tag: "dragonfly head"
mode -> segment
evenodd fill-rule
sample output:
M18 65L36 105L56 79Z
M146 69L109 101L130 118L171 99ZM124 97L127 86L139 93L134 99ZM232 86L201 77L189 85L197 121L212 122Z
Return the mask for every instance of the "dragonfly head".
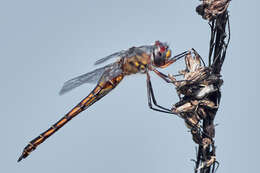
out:
M168 45L165 43L159 42L161 41L156 41L154 47L154 49L152 55L152 61L153 65L157 67L164 68L164 66L168 64L169 59L171 56L171 50L170 50Z

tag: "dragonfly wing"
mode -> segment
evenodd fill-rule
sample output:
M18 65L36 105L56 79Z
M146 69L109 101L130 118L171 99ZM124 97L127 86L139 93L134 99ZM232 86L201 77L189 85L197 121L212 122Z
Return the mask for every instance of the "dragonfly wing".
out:
M61 128L80 113L85 110L99 100L106 95L118 85L122 80L124 76L124 74L119 72L122 71L119 67L121 67L119 63L115 63L108 66L104 67L105 71L102 75L100 84L99 82L96 87L92 90L87 97L86 97L79 103L70 111L58 121L54 124L47 130L42 133L31 141L29 143L24 149L21 155L18 160L18 162L25 158L29 156L32 151L33 151L42 143ZM108 79L111 81L103 81L102 79ZM119 74L118 77L114 75ZM114 77L111 79L109 78Z
M138 47L138 49L148 54L152 53L152 52L154 48L154 46L149 45L146 45Z
M106 80L110 80L111 79L122 72L121 67L121 65L117 63L112 63L114 64L110 64L104 67L99 68L87 73L71 79L65 82L62 88L59 93L61 95L62 95L81 85L85 83L91 83L95 84L100 80L104 73L106 74Z
M62 95L81 85L85 83L97 83L100 78L104 72L105 70L105 68L100 68L79 76L71 79L67 81L64 83L62 88L59 93L61 95Z
M109 65L104 72L98 82L100 83L101 82L106 82L113 79L118 76L122 74L123 72L121 67L123 66L119 63L114 63L110 65Z
M98 60L94 63L94 65L98 65L108 60L115 58L115 59L117 58L130 57L135 55L138 54L145 52L146 53L151 53L154 47L155 46L147 45L143 45L145 46L135 47L130 48L127 50L123 50L110 55Z
M110 55L100 59L95 62L94 65L98 65L110 59L115 58L120 58L124 56L125 56L125 55L127 51L126 50L122 50L122 51L114 53Z

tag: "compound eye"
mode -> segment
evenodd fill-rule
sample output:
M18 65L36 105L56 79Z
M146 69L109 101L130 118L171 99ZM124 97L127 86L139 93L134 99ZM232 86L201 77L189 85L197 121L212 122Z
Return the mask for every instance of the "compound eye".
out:
M158 67L162 66L163 64L164 66L165 60L162 53L158 51L159 52L155 52L154 55L154 65Z
M160 51L161 53L165 52L165 47L160 47Z

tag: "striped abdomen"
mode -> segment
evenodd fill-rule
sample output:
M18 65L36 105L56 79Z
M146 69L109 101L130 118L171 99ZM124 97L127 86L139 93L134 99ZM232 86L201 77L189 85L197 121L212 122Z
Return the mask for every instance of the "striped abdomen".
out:
M62 127L73 118L81 112L83 111L100 99L107 94L120 83L124 76L123 73L118 75L112 79L108 81L103 81L101 77L101 80L89 95L85 98L69 112L57 122L47 130L31 141L29 143L24 149L21 156L19 157L18 162L25 158L43 142L49 137Z

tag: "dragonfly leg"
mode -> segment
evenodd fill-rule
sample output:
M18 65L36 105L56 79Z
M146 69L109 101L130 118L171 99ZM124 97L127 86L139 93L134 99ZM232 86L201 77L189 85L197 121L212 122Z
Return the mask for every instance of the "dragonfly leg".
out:
M155 98L151 82L149 73L147 71L146 75L147 73L147 90L148 104L149 108L156 111L170 114L176 114L171 111L171 110L157 104L157 102ZM158 107L158 108L154 108L152 105L152 101L154 105ZM161 109L158 109L159 107Z
M168 76L161 72L155 69L153 69L151 70L155 72L155 74L156 74L160 77L165 81L168 83L172 83L172 79L171 81Z

